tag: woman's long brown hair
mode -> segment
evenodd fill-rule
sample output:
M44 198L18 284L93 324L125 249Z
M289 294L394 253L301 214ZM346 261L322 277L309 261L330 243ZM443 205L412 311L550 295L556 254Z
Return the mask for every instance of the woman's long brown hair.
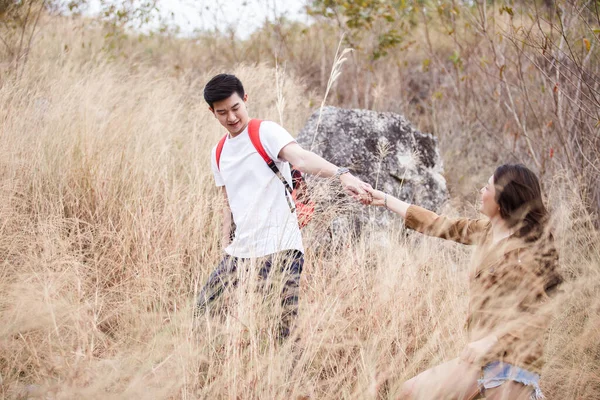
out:
M522 164L506 164L497 168L493 176L496 192L495 199L500 208L500 214L503 219L508 222L509 226L516 229L515 236L520 238L527 242L538 242L538 256L545 258L559 258L552 243L554 239L548 229L549 214L544 204L540 184L536 174ZM548 293L560 284L563 280L558 271L537 271L546 276L545 288ZM544 265L556 265L556 263L540 263Z
M496 193L495 199L500 208L500 214L503 219L508 222L510 227L516 227L518 231L514 234L526 240L537 240L544 232L548 219L548 212L543 202L540 184L536 174L522 164L506 164L497 168L493 176Z

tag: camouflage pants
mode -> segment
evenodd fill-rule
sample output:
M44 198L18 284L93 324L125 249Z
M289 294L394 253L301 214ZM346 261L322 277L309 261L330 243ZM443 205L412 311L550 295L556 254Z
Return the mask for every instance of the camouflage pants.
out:
M304 262L303 253L297 250L288 250L258 259L254 261L259 263L258 276L264 286L270 276L280 272L283 281L281 288L280 298L283 311L280 322L278 332L280 339L284 339L289 336L294 322L298 313L298 301L300 278ZM207 282L202 289L197 299L196 310L196 315L199 316L206 312L226 289L236 287L238 283L238 265L248 265L254 260L235 257L227 255L221 261L219 265L210 275Z

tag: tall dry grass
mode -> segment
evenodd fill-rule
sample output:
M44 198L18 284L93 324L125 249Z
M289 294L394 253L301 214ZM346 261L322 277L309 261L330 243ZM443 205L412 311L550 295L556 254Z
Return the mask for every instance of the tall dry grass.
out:
M242 62L274 64L275 59L303 81L310 90L328 94L329 104L352 108L362 108L403 113L421 129L439 137L444 160L461 159L469 162L447 162L448 177L453 195L462 196L472 193L474 185L486 178L478 166L490 162L495 163L507 160L526 163L538 172L544 184L550 184L555 174L570 174L585 193L589 210L596 214L596 227L600 226L600 194L595 183L600 179L600 124L600 79L600 7L597 2L584 0L526 1L421 1L419 8L408 6L413 2L401 2L395 21L385 28L395 29L403 41L386 56L375 60L372 56L373 44L379 42L378 29L354 31L344 23L342 6L336 18L323 18L308 26L283 20L266 24L245 42L228 35L201 35L193 42L184 42L165 38L148 45L150 57L157 63L187 68L203 65L226 67ZM344 84L329 85L330 72L343 29L362 38L344 66ZM322 99L313 99L313 104L318 105Z
M327 211L303 234L309 246L303 275L297 333L300 340L277 345L272 334L277 319L274 300L255 292L251 278L230 294L230 311L224 318L204 319L195 324L191 314L194 295L219 260L219 202L209 167L209 151L222 132L201 98L201 86L214 71L206 64L173 72L172 66L145 62L134 54L127 59L106 57L97 31L75 30L68 22L45 26L20 80L5 80L0 89L0 206L0 392L3 398L301 398L395 398L403 381L426 368L457 356L466 341L463 324L466 313L468 248L434 239L404 234L400 221L379 241L381 232L367 232L361 237L341 240L332 252L316 245L322 238L318 228L336 216ZM600 239L593 229L578 188L571 180L557 177L548 188L562 270L568 278L547 338L547 364L541 381L548 399L592 399L600 397L599 355L600 325ZM283 118L288 129L297 133L311 110L301 82L289 74L276 89L276 71L268 67L239 65L231 69L246 83L252 116L276 120ZM458 210L449 206L444 211L454 215ZM479 166L492 172L492 163Z

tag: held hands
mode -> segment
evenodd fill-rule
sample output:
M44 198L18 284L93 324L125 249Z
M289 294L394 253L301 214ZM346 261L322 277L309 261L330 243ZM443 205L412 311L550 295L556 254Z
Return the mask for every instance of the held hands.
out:
M497 337L492 334L477 341L469 343L464 349L461 354L460 357L461 360L469 363L475 363L487 354L498 341Z
M345 173L340 176L340 181L342 185L346 192L356 200L360 201L362 204L367 205L371 204L372 200L372 196L369 190L372 190L372 186L349 173Z
M383 206L387 206L386 201L386 194L379 190L374 189L371 185L348 173L347 173L340 176L341 183L348 194L365 205Z
M372 201L369 205L378 206L387 206L386 201L386 193L383 192L379 190L373 189L370 185L367 191L372 197Z

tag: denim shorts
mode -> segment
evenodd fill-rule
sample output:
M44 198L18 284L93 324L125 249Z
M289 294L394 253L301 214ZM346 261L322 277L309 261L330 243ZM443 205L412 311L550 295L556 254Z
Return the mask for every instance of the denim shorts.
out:
M537 374L507 363L503 363L499 361L494 361L484 366L483 369L482 378L478 380L479 387L482 395L484 395L486 389L496 388L497 387L508 381L513 381L521 383L524 385L532 387L533 391L531 398L533 400L540 400L545 398L540 388L539 384L540 376Z

